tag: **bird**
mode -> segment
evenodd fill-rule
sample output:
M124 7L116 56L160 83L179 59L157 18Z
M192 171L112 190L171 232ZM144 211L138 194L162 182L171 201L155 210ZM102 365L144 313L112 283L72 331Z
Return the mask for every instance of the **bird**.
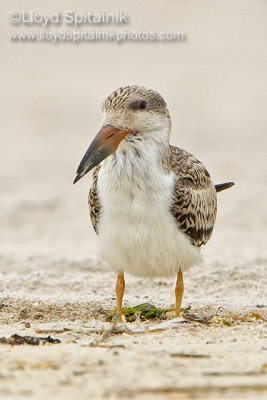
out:
M139 85L121 87L111 93L103 102L101 128L93 140L79 164L74 181L75 183L93 169L93 182L89 192L88 201L91 220L94 230L98 236L98 256L102 263L110 267L117 275L115 290L118 319L122 319L122 306L125 287L124 273L129 273L135 276L148 278L163 277L169 278L176 277L175 294L175 316L180 315L184 290L183 275L189 268L202 261L201 247L207 243L212 234L217 212L217 192L233 187L234 181L215 185L212 181L209 173L203 164L189 152L169 144L171 129L171 119L165 100L158 92Z

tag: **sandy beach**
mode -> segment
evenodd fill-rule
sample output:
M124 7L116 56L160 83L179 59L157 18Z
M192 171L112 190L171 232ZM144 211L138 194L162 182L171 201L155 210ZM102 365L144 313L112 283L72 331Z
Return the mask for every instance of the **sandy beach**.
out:
M10 338L13 334L59 339L60 343L11 345L0 341L0 399L136 399L140 400L243 399L267 399L267 233L266 92L263 88L266 80L266 4L261 1L203 1L201 8L190 2L115 2L113 6L104 1L94 4L57 1L53 8L35 1L28 6L45 12L68 9L123 10L130 16L129 30L184 30L187 39L182 43L58 43L24 43L10 41L6 32L20 29L26 31L29 27L12 26L7 19L10 10L22 9L19 1L2 4L1 29L2 78L0 180L1 184L0 277L0 338ZM213 238L203 249L204 264L192 268L185 276L183 307L192 307L186 312L200 317L200 321L183 318L173 323L171 312L166 320L138 320L119 326L107 320L107 315L115 310L115 275L96 261L96 237L89 219L87 196L91 181L90 174L76 185L72 185L78 163L100 126L102 101L113 89L126 84L142 84L159 91L167 102L172 118L173 130L171 143L191 151L205 164L215 184L232 180L237 184L229 190L218 194L218 214ZM126 275L125 308L148 303L160 308L169 308L174 302L174 280L145 280Z

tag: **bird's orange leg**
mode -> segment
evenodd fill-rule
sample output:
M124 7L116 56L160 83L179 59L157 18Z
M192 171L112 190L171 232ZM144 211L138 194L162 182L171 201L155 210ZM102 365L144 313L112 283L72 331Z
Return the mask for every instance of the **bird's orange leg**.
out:
M183 296L184 290L183 275L181 271L179 271L177 275L176 287L175 288L176 306L176 317L179 317L181 309L182 298Z
M121 323L122 317L122 303L125 287L124 273L119 273L117 277L117 280L115 289L117 305L117 313L119 316L119 320Z

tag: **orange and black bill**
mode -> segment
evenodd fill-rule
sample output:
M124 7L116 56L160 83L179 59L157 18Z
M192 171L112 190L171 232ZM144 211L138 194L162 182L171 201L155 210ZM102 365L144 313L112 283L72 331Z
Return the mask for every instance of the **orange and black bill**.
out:
M74 180L74 184L102 161L117 150L119 144L126 136L131 130L124 129L120 129L110 124L108 124L101 129L93 140L81 161L79 165L77 170L77 174Z

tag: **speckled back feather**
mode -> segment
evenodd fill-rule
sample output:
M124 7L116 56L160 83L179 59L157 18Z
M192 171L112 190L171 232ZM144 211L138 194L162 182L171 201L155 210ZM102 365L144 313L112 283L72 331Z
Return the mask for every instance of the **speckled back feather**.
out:
M202 163L198 160L190 153L182 149L169 145L169 163L176 176L175 181L173 195L173 202L171 208L171 212L179 228L190 237L192 244L198 247L207 243L212 233L216 217L217 209L217 197L215 187L208 172Z
M193 155L184 150L170 145L169 148L169 153L166 160L169 168L176 174L173 195L173 202L170 211L176 221L177 227L189 236L193 245L200 246L207 243L211 235L215 221L217 209L217 203L215 187L210 178L209 174L201 162L196 159ZM94 230L98 235L98 223L101 211L101 205L99 201L97 184L98 174L100 167L99 165L94 169L93 178L93 183L89 193L88 200L91 220Z

